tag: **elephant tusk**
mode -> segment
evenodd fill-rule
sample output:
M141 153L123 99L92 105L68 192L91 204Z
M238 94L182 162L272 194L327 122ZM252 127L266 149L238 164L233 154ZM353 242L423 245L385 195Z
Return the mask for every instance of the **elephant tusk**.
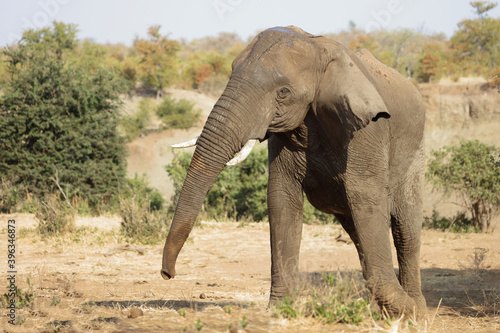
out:
M231 166L232 166L236 165L242 162L247 158L257 141L256 139L252 139L247 142L244 146L239 153L237 153L233 159L226 163L226 165Z
M173 148L186 148L195 146L197 141L199 137L199 136L196 137L188 141L172 145L170 146Z

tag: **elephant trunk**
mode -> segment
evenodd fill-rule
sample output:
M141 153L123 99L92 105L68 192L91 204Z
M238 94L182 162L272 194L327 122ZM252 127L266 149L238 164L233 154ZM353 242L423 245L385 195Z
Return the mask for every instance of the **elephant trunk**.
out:
M175 277L175 262L182 247L193 227L206 195L218 176L225 166L242 147L244 143L254 135L253 131L254 127L247 117L248 104L240 102L235 103L234 99L227 96L228 87L225 92L218 101L211 113L200 136L197 141L196 148L181 191L170 230L168 234L164 248L161 275L165 280Z

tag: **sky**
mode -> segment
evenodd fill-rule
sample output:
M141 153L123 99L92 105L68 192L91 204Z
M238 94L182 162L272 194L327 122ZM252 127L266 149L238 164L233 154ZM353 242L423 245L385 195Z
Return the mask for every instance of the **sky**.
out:
M366 30L411 28L426 33L444 33L449 38L457 28L457 23L463 19L476 17L468 0L302 0L163 0L20 0L14 1L0 0L0 46L6 46L20 37L25 28L41 28L50 24L53 20L77 24L79 30L78 39L90 39L99 43L120 43L131 45L135 37L145 37L148 26L161 25L161 34L168 34L169 38L191 40L208 36L215 36L222 32L236 33L245 40L253 36L258 32L267 28L277 26L295 25L313 34L333 33L348 29L350 21L354 22L358 28ZM490 12L491 17L500 18L500 6Z

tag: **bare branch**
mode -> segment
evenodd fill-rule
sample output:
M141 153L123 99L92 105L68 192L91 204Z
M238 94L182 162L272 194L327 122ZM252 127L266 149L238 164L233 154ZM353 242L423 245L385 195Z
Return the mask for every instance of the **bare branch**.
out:
M55 178L51 177L50 179L55 182L55 183L59 190L62 194L65 199L66 202L68 206L69 207L71 208L72 206L66 194L62 188L59 183L58 172L57 168L56 170L55 168Z

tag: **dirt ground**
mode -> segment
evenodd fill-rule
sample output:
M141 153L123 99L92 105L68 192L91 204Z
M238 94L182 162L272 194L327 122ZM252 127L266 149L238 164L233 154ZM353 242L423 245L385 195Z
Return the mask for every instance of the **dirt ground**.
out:
M500 332L500 233L488 234L455 234L424 230L422 240L422 275L423 289L428 305L427 318L415 327L390 328L369 322L358 326L322 324L311 318L288 320L274 316L272 311L266 309L269 295L270 275L269 229L267 223L251 223L243 225L236 223L206 222L194 229L178 259L176 279L165 281L159 276L163 244L146 246L133 244L127 247L119 232L119 218L78 218L76 233L59 238L43 239L33 231L34 221L31 215L1 215L0 247L7 249L7 220L16 219L16 244L17 286L25 292L31 290L37 295L31 306L15 310L25 322L19 326L10 326L2 308L1 332L198 332L269 332ZM314 226L304 225L300 267L304 278L314 273L360 271L360 266L353 244L336 241L341 229L337 226ZM133 308L139 308L142 315L135 317ZM0 278L5 282L5 264ZM6 251L2 252L7 262ZM31 287L26 283L28 277Z

